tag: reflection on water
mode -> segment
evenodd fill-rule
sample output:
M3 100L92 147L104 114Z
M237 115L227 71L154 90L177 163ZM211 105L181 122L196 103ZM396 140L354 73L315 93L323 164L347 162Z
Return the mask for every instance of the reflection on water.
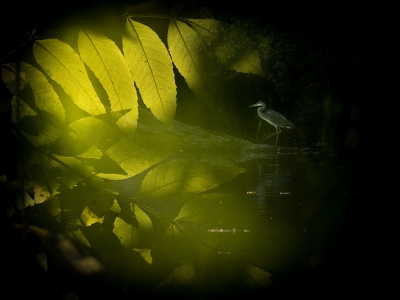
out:
M360 192L352 181L357 175L354 170L354 166L343 163L335 152L317 146L312 148L302 149L286 149L285 153L269 153L257 158L240 163L247 171L219 188L222 192L232 192L242 195L247 206L253 206L254 210L248 210L249 215L246 219L248 229L246 238L242 239L240 243L230 243L229 254L243 263L258 267L272 275L269 279L272 285L264 285L263 290L273 290L277 287L281 287L287 291L295 289L303 290L310 289L318 290L322 280L328 281L338 274L318 278L321 267L326 265L324 258L338 242L345 233L343 229L347 221L347 214L351 204ZM342 278L338 276L336 284L339 291ZM221 220L226 221L227 216L221 216ZM246 255L237 254L241 251L245 251ZM235 233L234 229L231 233L231 238ZM251 260L248 255L252 256Z
M240 206L232 208L228 202L220 212L219 223L232 223L233 228L208 229L208 233L219 230L226 233L226 238L217 245L224 248L224 254L237 262L266 271L262 278L268 277L268 284L260 285L256 290L275 291L274 288L279 287L289 289L318 289L319 282L316 278L326 256L342 236L350 204L359 193L351 180L357 175L351 171L354 166L343 164L335 152L317 146L306 149L288 149L284 152L269 153L247 161L242 161L238 164L247 169L246 173L241 174L229 182L217 188L215 192L233 193L241 196L239 202L245 203L246 209ZM210 277L215 279L221 286L211 285L209 287L222 293L232 290L232 294L243 292L236 284L228 280L224 282L218 278L222 276L229 277L226 273L216 268ZM222 268L228 268L220 259L214 258L214 263ZM342 280L337 278L336 284L339 288ZM237 232L242 232L242 236L237 236ZM246 285L247 291L253 290ZM310 278L312 270L314 277ZM256 279L244 271L249 276Z
M80 240L96 249L99 260L104 264L119 289L133 295L139 290L150 291L157 294L207 299L211 297L230 297L240 295L242 299L248 299L261 292L271 295L297 290L316 289L322 283L318 271L343 231L349 204L359 192L352 183L354 167L342 163L335 152L317 146L303 149L289 148L257 154L248 159L241 157L211 157L203 153L179 158L190 166L201 160L210 161L209 173L205 174L203 169L197 173L185 175L210 185L214 179L222 183L216 187L197 194L192 193L181 195L158 197L149 195L138 198L140 205L133 204L140 191L147 172L133 178L101 185L102 190L118 191L120 197L115 201L115 192L111 195L86 186L79 185L60 194L58 211L64 228L76 238L85 236ZM247 169L230 180L224 180L226 165L234 165ZM142 228L150 216L152 229ZM167 176L162 179L172 185L175 181ZM112 205L114 210L101 218L103 212L109 211Z

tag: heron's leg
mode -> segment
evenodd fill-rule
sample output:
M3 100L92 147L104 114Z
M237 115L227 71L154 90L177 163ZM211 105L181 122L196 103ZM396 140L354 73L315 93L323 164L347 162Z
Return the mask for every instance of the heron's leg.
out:
M280 127L278 132L278 126L275 126L277 133L277 135L275 145L276 146L278 141L279 135L280 131L281 133Z
M267 136L265 139L266 140L272 136L277 134L278 132L274 133L273 133ZM275 126L274 125L274 127L275 127Z
M269 135L265 138L263 139L266 140L272 136L277 134L275 133L273 133Z
M274 126L276 130L276 133L274 133L270 134L267 138L264 139L267 139L272 136L275 135L277 135L276 141L275 145L277 145L279 135L282 131L278 126Z

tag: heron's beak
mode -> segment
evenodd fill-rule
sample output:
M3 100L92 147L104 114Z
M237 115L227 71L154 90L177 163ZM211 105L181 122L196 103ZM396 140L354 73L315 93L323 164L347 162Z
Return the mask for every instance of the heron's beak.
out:
M256 104L252 104L254 105L250 105L249 107L256 107L258 105Z

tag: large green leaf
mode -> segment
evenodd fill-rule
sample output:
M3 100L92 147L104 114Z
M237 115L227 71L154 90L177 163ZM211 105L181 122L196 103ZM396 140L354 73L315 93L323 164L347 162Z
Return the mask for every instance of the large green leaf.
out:
M3 80L9 90L15 94L29 84L32 90L34 96L36 107L41 110L46 111L64 123L66 118L64 109L55 91L44 75L37 69L29 64L22 62L18 63L11 63L3 66L2 71ZM19 85L17 89L17 81Z
M106 179L115 180L122 180L131 177L140 173L152 166L160 162L171 154L171 148L157 138L144 136L138 136L137 141L123 139L116 143L105 151L105 154L121 166L120 167L127 173L125 174L118 174L100 173L96 176Z
M67 44L56 39L37 40L33 46L33 51L35 58L39 64L50 77L59 84L70 97L78 107L92 115L97 115L105 113L105 109L93 87L83 63L76 52Z
M213 61L207 49L207 45L198 33L185 23L174 19L171 19L168 31L168 47L174 63L180 73L185 79L189 87L197 97L206 103L208 107L212 110L214 105L211 91L214 78L214 74Z
M110 102L112 111L120 111L130 109L131 111L123 116L117 121L117 125L124 131L129 134L133 134L137 126L138 110L138 100L132 77L127 64L119 49L114 42L103 35L86 30L81 29L78 38L79 51L82 59L90 68L99 80L107 94ZM138 69L142 72L144 70Z
M213 193L211 194L206 194L195 197L185 204L178 214L175 220L179 222L183 221L185 222L189 222L198 226L204 226L209 224L215 222L219 223L219 218L223 217L225 218L229 212L227 210L225 215L221 217L219 207L224 203L231 201L237 201L242 196L228 193Z
M141 96L145 104L157 118L165 122L174 117L176 109L176 87L171 59L164 44L153 30L142 24L128 19L126 25L126 31L123 37L123 51L135 81L140 91Z
M226 67L237 72L247 73L251 73L263 76L259 54L256 43L254 43L246 31L236 25L226 23L221 21L210 19L187 19L196 31L206 42L220 63Z
M221 165L213 166L204 161L186 160L174 160L163 164L150 171L146 176L141 186L139 196L160 197L166 197L179 194L180 195L187 193L196 193L203 192L216 187L222 183L230 180L246 170L243 168L231 165Z

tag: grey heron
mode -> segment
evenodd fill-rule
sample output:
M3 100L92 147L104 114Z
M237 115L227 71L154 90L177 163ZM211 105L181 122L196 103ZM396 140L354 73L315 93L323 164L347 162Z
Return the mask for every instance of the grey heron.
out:
M258 102L250 106L251 107L258 107L257 111L258 115L261 119L259 122L259 125L257 130L257 134L261 126L263 120L275 127L276 131L277 137L275 145L277 144L278 140L279 134L281 131L280 127L294 129L295 125L291 122L287 120L284 116L277 112L273 110L269 109L265 110L266 108L266 104L262 101L258 101Z

